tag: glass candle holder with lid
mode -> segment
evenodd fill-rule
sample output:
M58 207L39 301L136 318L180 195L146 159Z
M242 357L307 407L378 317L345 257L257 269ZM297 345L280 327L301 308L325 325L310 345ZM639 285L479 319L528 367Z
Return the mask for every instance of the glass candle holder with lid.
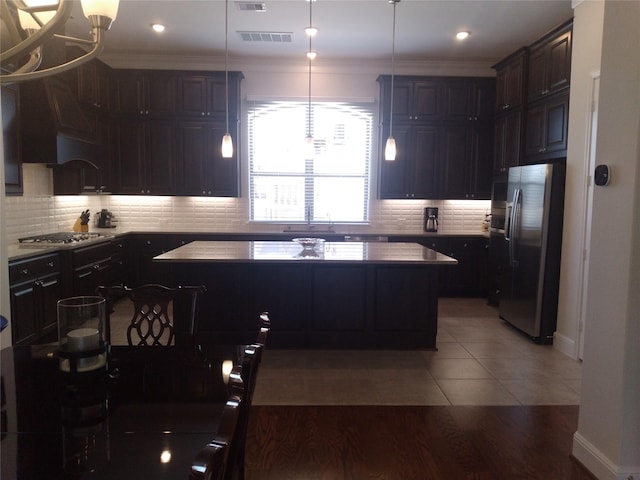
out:
M96 296L79 296L59 300L57 304L59 339L58 354L60 358L60 370L76 375L106 369L107 351L107 343L105 339L106 299Z

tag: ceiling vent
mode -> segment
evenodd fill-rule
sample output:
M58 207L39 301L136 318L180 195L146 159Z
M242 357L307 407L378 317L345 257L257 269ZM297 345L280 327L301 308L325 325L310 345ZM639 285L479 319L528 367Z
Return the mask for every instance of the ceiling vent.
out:
M254 42L282 44L288 44L293 42L293 32L272 32L250 31L239 31L238 34L243 42Z
M240 11L262 12L266 12L266 4L261 2L235 2L237 7Z

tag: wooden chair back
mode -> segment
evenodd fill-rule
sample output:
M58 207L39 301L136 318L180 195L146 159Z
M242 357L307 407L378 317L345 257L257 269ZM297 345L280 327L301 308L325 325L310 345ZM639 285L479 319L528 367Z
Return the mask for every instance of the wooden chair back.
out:
M192 464L189 480L222 480L228 477L233 469L230 456L233 447L237 442L245 440L240 436L240 429L241 414L245 401L245 390L242 378L242 366L238 365L232 369L229 380L229 397L223 410L220 423L215 437L196 454Z
M96 289L98 294L108 299L106 337L111 342L111 326L110 315L114 299L125 297L133 303L133 311L126 330L128 344L134 346L164 346L173 344L174 340L178 344L190 341L194 333L198 299L200 294L207 290L204 286L180 286L173 288L157 284L149 284L131 288L122 285L116 286L100 286Z

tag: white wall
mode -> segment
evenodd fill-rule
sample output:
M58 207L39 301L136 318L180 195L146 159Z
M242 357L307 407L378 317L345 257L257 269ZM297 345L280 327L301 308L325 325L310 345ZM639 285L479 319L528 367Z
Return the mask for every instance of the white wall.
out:
M51 171L43 165L25 164L23 171L25 194L20 197L6 197L5 204L6 229L2 229L9 245L14 245L21 237L61 231L69 231L80 212L88 208L93 212L106 208L112 211L118 220L118 229L130 231L161 230L179 232L191 231L202 232L251 232L280 231L285 225L256 225L248 222L249 208L246 194L240 198L169 197L104 195L98 196L52 196ZM371 202L371 225L352 227L336 226L337 232L346 231L353 233L420 233L422 229L423 210L425 206L439 207L441 230L452 233L479 232L485 215L490 206L490 201L440 200L436 201L418 200L375 200Z
M640 479L640 320L640 254L640 85L640 2L606 0L603 11L591 1L579 4L575 10L577 23L595 25L599 20L603 31L596 156L596 162L610 165L612 170L611 185L593 188L593 212L594 228L589 232L591 249L588 258L588 282L586 308L586 324L581 402L579 424L574 440L573 455L600 479ZM587 102L588 96L577 100Z
M587 213L588 177L591 173L588 169L589 157L590 121L592 108L591 101L595 77L599 76L602 38L602 16L604 9L604 1L595 0L581 3L575 10L573 37L568 143L567 170L565 192L565 208L560 286L561 293L558 305L558 320L554 346L567 355L573 358L578 358L580 321L582 313L583 296L581 279L584 272L583 251L587 246L585 240L587 224Z

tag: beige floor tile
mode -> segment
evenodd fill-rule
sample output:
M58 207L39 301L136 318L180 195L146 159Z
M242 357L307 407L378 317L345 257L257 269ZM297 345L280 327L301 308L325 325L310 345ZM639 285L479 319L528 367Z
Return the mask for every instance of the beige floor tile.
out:
M460 344L456 342L452 342L448 343L439 343L437 351L426 351L421 354L425 359L430 360L434 358L473 358L469 351Z
M494 377L475 359L439 358L433 358L427 362L427 369L434 379L490 379Z
M448 379L444 380L436 380L445 395L452 405L519 405L520 403L517 398L508 391L499 381L490 379Z
M507 390L523 404L528 405L578 405L580 402L579 394L562 381L548 379L544 380L530 379L524 380L502 380L501 382Z

